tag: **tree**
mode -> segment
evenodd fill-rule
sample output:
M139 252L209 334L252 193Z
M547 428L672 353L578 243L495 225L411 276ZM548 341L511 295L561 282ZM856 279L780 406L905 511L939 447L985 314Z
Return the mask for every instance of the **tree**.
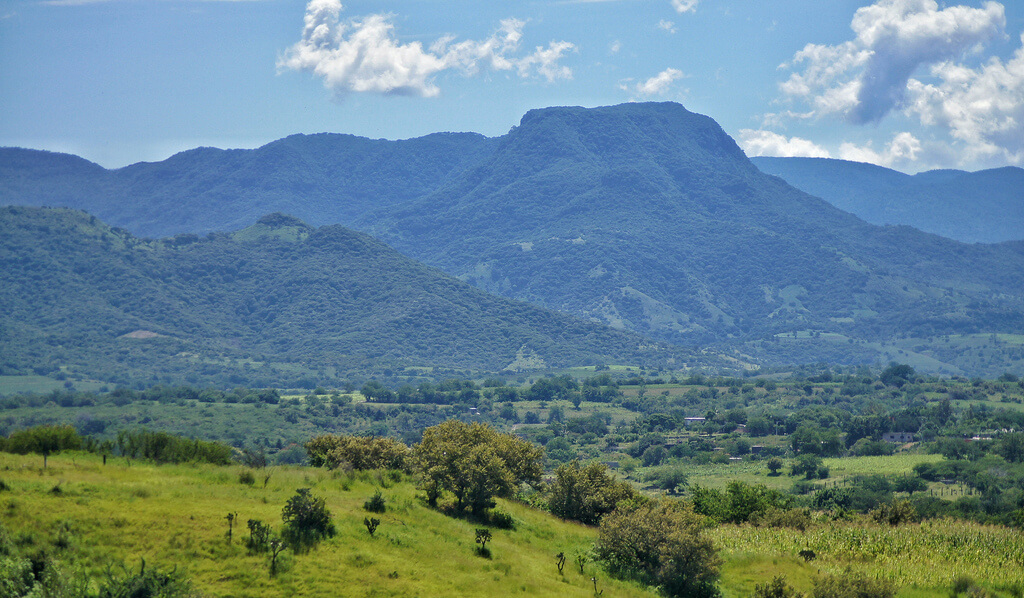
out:
M455 495L456 510L460 512L469 507L474 514L479 516L492 506L494 496L510 497L522 483L538 484L542 470L543 449L513 435L500 433L484 423L467 424L456 420L450 420L439 425L426 429L421 442L414 447L414 455L423 474L423 487L427 493L428 502L434 505L445 490Z
M703 535L707 522L684 503L664 500L660 501L628 501L602 519L596 548L598 557L605 561L612 573L621 577L636 578L649 584L661 586L668 596L682 596L698 598L718 596L717 582L721 560L712 541Z
M1024 462L1024 433L1020 432L1006 434L1000 439L997 450L1007 461L1015 463Z
M604 515L613 511L619 502L636 496L636 492L629 483L614 478L605 465L595 462L582 467L578 460L562 465L555 471L555 479L550 486L549 507L553 514L564 519L570 519L589 525L596 525Z
M321 540L334 535L335 531L331 514L326 507L324 498L312 495L309 488L299 488L293 497L288 500L282 511L282 518L285 525L282 535L287 544L297 552L307 550Z
M911 366L904 364L891 363L879 376L879 380L888 386L894 386L901 388L916 377L916 372Z
M767 462L767 466L770 471L770 476L779 476L779 471L783 466L782 460L777 457L771 457Z
M6 443L6 451L18 454L24 454L33 453L42 455L44 459L44 468L46 468L48 456L66 450L78 450L82 448L82 439L71 425L62 425L60 426L39 426L15 432L10 435Z
M324 434L313 438L304 445L308 455L310 464L317 467L324 466L333 469L347 465L356 470L382 469L409 470L410 466L409 459L410 450L406 445L392 438L380 437L366 437Z

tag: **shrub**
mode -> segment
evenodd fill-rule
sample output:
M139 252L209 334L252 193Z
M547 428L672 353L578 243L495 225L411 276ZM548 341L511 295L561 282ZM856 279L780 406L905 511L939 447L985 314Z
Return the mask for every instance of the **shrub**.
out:
M271 527L259 520L253 519L249 519L247 523L250 532L250 536L247 542L247 546L250 552L257 553L265 552L269 547L271 532Z
M333 469L350 467L357 470L390 469L411 472L410 449L404 444L392 438L378 437L364 437L340 435L320 435L304 444L311 465Z
M374 496L367 500L364 504L364 509L367 511L377 513L384 513L386 510L386 502L379 490L375 492Z
M511 514L501 511L496 510L489 513L489 524L499 529L503 529L510 530L515 529L515 521Z
M144 559L137 573L123 567L120 576L107 571L107 580L101 585L97 598L148 597L173 598L198 596L190 582L179 574L176 569L166 572L162 572L157 568L147 569Z
M285 524L282 535L287 544L296 552L302 552L307 550L324 538L331 537L335 534L335 529L330 512L326 508L324 499L310 494L310 488L300 488L294 496L288 500L282 512L282 518Z
M879 504L877 508L871 511L871 515L876 522L881 523L887 523L894 526L917 521L918 517L915 507L911 504L909 500L897 500L892 502Z
M848 570L839 575L822 577L816 580L814 589L812 593L812 598L894 598L896 591L890 582L882 580L872 580L862 573L856 573Z
M255 476L253 472L249 470L245 470L239 473L239 483L250 486L254 485L255 481Z
M772 508L752 515L749 521L754 525L760 527L789 528L804 531L813 523L808 509L784 509Z
M596 549L598 557L604 561L612 573L621 577L634 578L649 584L661 586L668 596L683 596L697 598L719 596L716 586L721 561L711 540L702 535L707 521L691 509L690 505L666 501L629 502L621 503L617 509L602 519Z
M753 598L804 598L805 595L786 583L785 577L780 575L773 578L773 580L764 584L757 584L754 589Z

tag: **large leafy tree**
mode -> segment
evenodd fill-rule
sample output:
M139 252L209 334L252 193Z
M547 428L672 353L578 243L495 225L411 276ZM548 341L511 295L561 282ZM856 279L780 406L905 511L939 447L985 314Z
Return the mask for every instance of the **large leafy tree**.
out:
M552 513L561 518L575 520L588 525L596 525L604 515L613 511L619 502L636 496L636 492L629 483L615 479L604 464L595 462L581 467L578 460L558 467L555 473L555 479L550 488L549 507Z
M635 578L650 584L660 586L668 596L702 598L718 596L717 582L721 560L712 541L702 534L708 520L693 511L688 504L677 501L660 500L643 502L631 501L624 503L602 519L597 546L598 556L606 562L613 573L622 577Z
M47 465L48 456L66 450L77 450L82 448L82 439L71 425L61 425L59 426L39 426L12 433L5 443L5 451L20 454L36 453L42 455L44 460L44 469Z
M467 424L456 420L450 420L439 425L426 429L421 442L414 447L414 453L423 474L423 484L431 504L435 504L446 490L455 496L457 511L464 511L467 507L478 516L493 505L493 496L511 496L522 483L536 484L540 481L543 459L543 449L513 435L500 433L486 424L478 423Z

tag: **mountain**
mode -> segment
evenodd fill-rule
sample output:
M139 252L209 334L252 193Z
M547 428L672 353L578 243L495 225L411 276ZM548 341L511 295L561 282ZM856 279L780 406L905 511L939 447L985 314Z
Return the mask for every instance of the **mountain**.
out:
M80 211L7 206L0 211L0 375L47 374L125 383L190 382L287 386L344 381L372 373L416 375L420 366L496 371L614 362L658 365L692 363L697 358L686 351L533 306L496 297L403 256L369 236L335 225L313 228L292 217L274 214L232 235L220 233L203 238L189 234L156 241L141 240Z
M424 197L366 215L358 223L403 252L495 292L683 344L722 343L769 360L875 361L886 354L881 345L899 338L987 332L1024 332L1024 256L1012 246L968 246L906 227L876 227L759 171L711 118L691 113L677 104L631 104L597 109L553 108L529 112L487 159ZM926 369L956 371L968 364L923 350ZM799 347L780 337L795 337L813 341Z
M236 230L249 225L266 213L285 212L316 226L348 222L369 209L403 202L426 193L492 150L494 141L480 135L439 133L411 140L395 141L375 140L340 134L294 135L253 150L223 150L205 147L184 151L158 163L140 163L111 171L80 158L57 153L0 147L0 202L12 205L67 207L87 211L100 219L138 235L160 237L178 234Z
M497 138L448 134L398 142L374 141L335 135L291 137L256 150L194 150L161 162L106 172L66 156L31 154L38 162L34 168L11 166L17 160L0 154L0 190L10 203L38 203L43 189L70 189L93 200L115 224L141 234L233 229L251 214L281 210L316 224L335 222L372 234L407 255L492 292L684 346L720 348L742 361L871 363L905 361L923 371L984 375L1024 369L1024 252L1020 243L968 245L903 226L876 226L759 170L715 121L674 103L632 103L594 109L559 107L530 111L510 133ZM954 172L936 172L921 178L940 186L960 176ZM88 177L130 190L103 202L103 186ZM362 168L309 166L358 162ZM423 175L405 164L432 164Z
M780 177L793 186L875 224L907 225L966 243L991 243L1024 239L1024 168L1008 167L972 172L953 170L939 170L924 172L913 176L875 165L831 159L758 157L750 159L762 172Z

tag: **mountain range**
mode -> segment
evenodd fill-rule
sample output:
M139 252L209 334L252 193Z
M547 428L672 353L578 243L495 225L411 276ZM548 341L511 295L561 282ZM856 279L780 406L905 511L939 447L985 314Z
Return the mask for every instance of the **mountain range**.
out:
M1024 168L1007 167L971 172L955 170L936 170L910 175L876 165L825 158L793 158L755 157L750 160L763 172L780 177L793 186L818 197L873 224L884 225L906 225L967 243L992 243L1024 239Z
M313 228L292 217L275 213L234 234L182 235L158 241L143 240L83 212L64 209L9 207L0 210L0 375L37 374L129 384L178 383L273 386L337 385L373 374L379 377L419 375L420 367L494 372L615 362L657 366L710 363L710 358L530 305L496 297L406 257L369 236L335 225Z
M713 120L672 103L637 103L593 109L561 107L530 111L507 135L492 139L470 134L441 134L402 142L374 141L339 135L293 136L255 150L193 150L160 162L107 171L73 157L12 149L0 155L0 191L6 203L62 205L86 209L137 234L161 236L235 229L253 215L283 210L314 225L337 223L372 234L401 252L491 292L682 346L712 347L746 361L872 363L897 359L931 371L950 373L999 373L1024 366L1024 243L969 245L904 226L876 226L761 171Z

